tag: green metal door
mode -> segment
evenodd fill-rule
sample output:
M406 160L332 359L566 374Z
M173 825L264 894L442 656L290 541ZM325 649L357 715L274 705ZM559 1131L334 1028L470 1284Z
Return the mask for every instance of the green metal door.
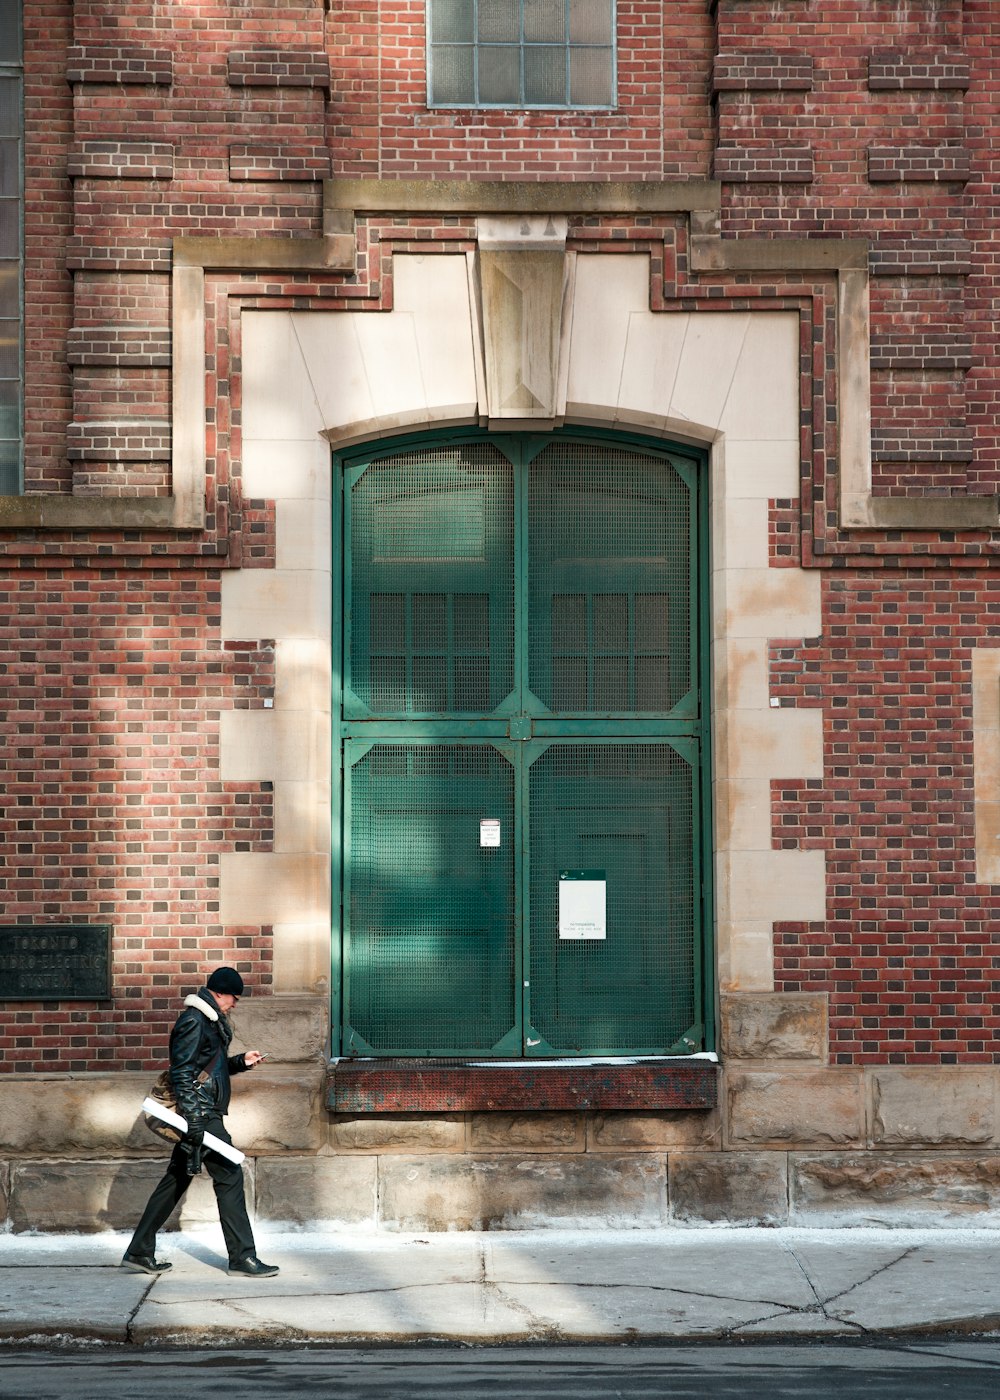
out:
M441 442L414 441L341 460L337 527L344 541L341 717L343 1053L411 1055L564 1055L688 1053L706 1044L705 742L703 613L704 507L699 460L693 454L573 433L487 437L473 432Z

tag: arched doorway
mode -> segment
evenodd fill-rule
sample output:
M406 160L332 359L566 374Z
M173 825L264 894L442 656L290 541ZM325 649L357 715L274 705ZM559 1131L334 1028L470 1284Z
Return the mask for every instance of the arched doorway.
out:
M341 659L337 801L343 832L336 873L341 898L341 1054L528 1057L688 1053L712 1046L709 879L706 493L700 454L609 433L487 434L466 430L445 437L398 439L336 458L335 537L341 545L334 651Z

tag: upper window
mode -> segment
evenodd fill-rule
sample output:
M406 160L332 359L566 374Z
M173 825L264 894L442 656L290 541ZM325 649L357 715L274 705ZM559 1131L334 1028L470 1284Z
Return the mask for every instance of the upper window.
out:
M542 108L611 108L615 102L615 0L428 0L428 101L431 106Z
M23 95L21 9L20 0L0 0L0 494L17 494L21 488L21 417L22 395L21 308L22 268L22 147Z

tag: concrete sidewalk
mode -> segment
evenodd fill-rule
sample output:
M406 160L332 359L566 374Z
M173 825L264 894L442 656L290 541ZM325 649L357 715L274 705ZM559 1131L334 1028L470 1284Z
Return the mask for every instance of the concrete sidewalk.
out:
M282 1233L259 1229L260 1257L282 1266L275 1279L255 1281L228 1277L218 1228L161 1235L159 1254L175 1266L157 1279L118 1268L128 1236L112 1233L82 1236L0 1235L0 1340L7 1344L101 1342L128 1345L280 1345L439 1342L471 1343L616 1342L706 1338L775 1339L867 1337L902 1332L1000 1332L1000 1232L985 1230L820 1230L714 1228L695 1230L398 1235Z

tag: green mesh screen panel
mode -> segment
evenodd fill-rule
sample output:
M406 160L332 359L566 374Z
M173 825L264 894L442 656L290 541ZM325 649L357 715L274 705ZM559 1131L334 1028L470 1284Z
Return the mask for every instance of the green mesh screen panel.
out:
M531 465L529 504L529 687L549 709L558 713L668 713L685 695L692 685L690 623L690 532L692 503L687 485L667 460L603 444L564 442L547 447Z
M555 1051L666 1052L701 1018L695 1009L694 950L696 919L693 858L693 769L668 744L626 743L569 743L550 746L530 769L530 947L531 1023ZM562 940L559 936L559 873L575 869L606 872L606 931L604 940Z
M345 912L348 964L346 1021L374 1050L434 1054L487 1052L515 1025L513 770L497 750L486 744L385 744L375 745L349 772L349 896ZM499 848L480 846L481 819L500 819L502 840Z
M505 434L502 453L487 438L408 448L345 468L344 735L364 756L344 763L344 1052L391 1055L630 1054L671 1052L701 1020L700 729L695 627L697 471L640 447L568 437L549 439ZM604 871L607 929L605 938L559 938L560 871ZM482 820L500 821L500 846L482 844Z
M369 465L349 492L350 550L349 685L364 706L374 714L487 713L511 691L513 676L513 472L510 462L487 442L438 449L410 451Z

